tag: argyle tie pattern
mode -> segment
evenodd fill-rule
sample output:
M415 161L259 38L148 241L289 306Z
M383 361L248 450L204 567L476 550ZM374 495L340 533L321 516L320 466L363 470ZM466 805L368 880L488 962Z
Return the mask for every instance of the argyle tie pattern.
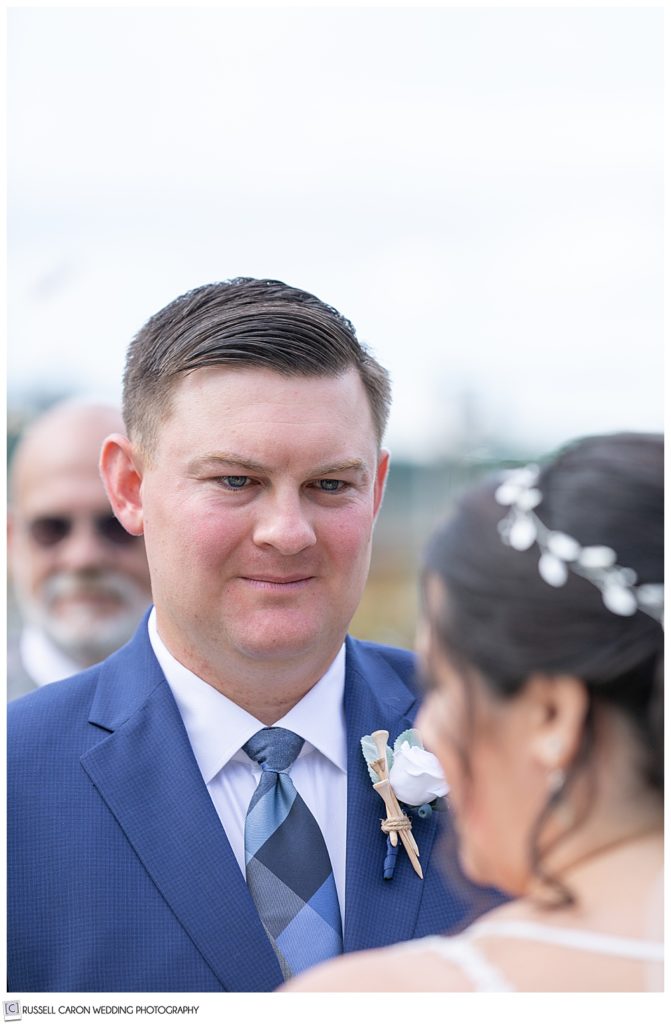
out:
M296 789L288 773L304 742L300 736L283 728L269 727L260 730L241 748L263 768L261 778L250 803L245 824L245 855L247 885L277 956L285 979L319 962L343 952L340 910L331 864L322 833L314 817Z

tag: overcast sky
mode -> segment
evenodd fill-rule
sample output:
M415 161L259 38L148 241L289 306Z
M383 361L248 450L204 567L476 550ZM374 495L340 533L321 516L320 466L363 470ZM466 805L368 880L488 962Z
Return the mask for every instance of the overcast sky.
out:
M642 8L386 8L327 9L23 8L8 11L9 398L32 388L69 387L118 399L125 347L146 318L174 297L199 284L239 275L270 276L312 291L347 315L395 379L395 404L388 439L393 452L420 457L491 437L532 448L547 447L585 432L662 427L662 11Z

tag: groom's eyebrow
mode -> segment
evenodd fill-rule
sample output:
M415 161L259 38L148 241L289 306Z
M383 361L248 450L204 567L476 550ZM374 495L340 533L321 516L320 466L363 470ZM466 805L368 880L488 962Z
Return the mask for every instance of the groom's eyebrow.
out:
M231 451L218 451L197 457L189 463L189 471L194 472L200 472L209 470L218 471L223 467L232 466L243 468L255 473L266 474L271 471L267 466L245 455Z
M365 463L359 459L352 459L332 464L318 467L312 475L316 476L325 476L340 473L350 472L367 473L367 468Z
M191 473L200 473L209 471L220 472L222 468L233 467L262 475L267 475L273 472L272 468L244 454L231 451L216 451L196 458L190 462L188 468ZM347 472L353 472L363 475L368 475L368 467L363 460L354 457L333 463L326 463L316 467L309 475L314 478Z

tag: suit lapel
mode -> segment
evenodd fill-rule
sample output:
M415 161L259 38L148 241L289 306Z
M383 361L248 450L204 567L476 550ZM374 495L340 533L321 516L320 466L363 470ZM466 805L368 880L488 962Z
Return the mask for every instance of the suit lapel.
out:
M114 731L82 757L82 765L161 894L224 988L235 991L271 990L283 981L277 960L268 941L231 848L202 779L174 699L156 661L142 626L135 640L115 659L110 659L103 670L91 716L93 723Z
M344 948L346 952L389 944L412 937L423 893L423 881L415 874L404 850L399 851L393 880L384 881L382 871L387 842L379 826L385 815L383 801L373 789L360 746L361 737L378 729L388 729L391 745L402 731L412 726L417 699L388 661L377 651L348 638L345 701L348 741L347 881ZM423 820L413 819L413 833L419 846L421 863L426 874L436 829L435 816Z

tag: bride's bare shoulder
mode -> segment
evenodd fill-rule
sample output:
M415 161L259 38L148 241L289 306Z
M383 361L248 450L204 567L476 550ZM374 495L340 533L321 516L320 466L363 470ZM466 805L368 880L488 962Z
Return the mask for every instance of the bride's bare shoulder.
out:
M473 991L472 985L459 969L426 946L404 943L402 946L351 954L328 961L294 978L281 988L279 992L336 992Z

